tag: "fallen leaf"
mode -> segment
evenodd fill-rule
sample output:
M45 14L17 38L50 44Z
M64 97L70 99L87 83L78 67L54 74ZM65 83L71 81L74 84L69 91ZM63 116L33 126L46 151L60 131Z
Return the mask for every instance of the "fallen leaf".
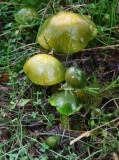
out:
M84 97L84 93L79 91L75 93L78 95L77 96L81 98Z
M17 121L17 118L16 118L12 120L10 121L12 122Z
M7 101L0 101L0 106L3 107L8 107L10 103Z
M10 87L6 87L2 86L1 85L0 90L7 91L11 88Z
M6 143L6 142L8 139L10 134L8 130L4 128L0 128L0 139L1 143Z
M117 127L119 127L119 121L114 125Z
M32 100L33 99L22 99L15 105L18 107L26 105L26 104Z
M5 82L8 81L9 75L8 73L3 73L2 78L0 80L1 82Z

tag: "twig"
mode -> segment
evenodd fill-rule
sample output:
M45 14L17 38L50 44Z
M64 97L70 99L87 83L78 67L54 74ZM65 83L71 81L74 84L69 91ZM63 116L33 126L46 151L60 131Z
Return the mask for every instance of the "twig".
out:
M109 103L112 101L117 100L119 100L119 98L113 98L111 99L104 104L101 108L101 110Z
M117 45L113 45L102 47L89 48L82 50L83 51L89 51L94 50L107 49L114 49L119 48L119 44L115 44Z
M113 152L112 155L114 160L119 160L118 156L116 152Z
M79 60L79 66L80 64L85 53L86 52L83 52Z
M74 144L76 142L90 133L96 130L105 126L105 125L109 125L108 124L116 121L119 120L119 115L117 118L112 120L112 121L106 123L91 130L86 132L87 133L84 133L70 142L70 145Z
M87 5L84 5L84 7L86 10L88 14L89 16L90 14L90 12L88 10ZM84 0L81 1L85 4Z
M68 6L64 8L64 10L77 9L86 5L87 4L83 4L81 5L75 5L77 6L73 5L68 5Z
M117 108L118 110L119 108L119 106L117 102L113 99L114 102Z
M88 149L87 148L89 156L91 155L90 152L89 146ZM92 160L91 157L90 160Z
M4 2L0 2L0 4L5 4L14 5L18 5L29 6L26 4L12 3Z
M49 2L52 9L53 13L55 13L55 11L51 2L52 1Z

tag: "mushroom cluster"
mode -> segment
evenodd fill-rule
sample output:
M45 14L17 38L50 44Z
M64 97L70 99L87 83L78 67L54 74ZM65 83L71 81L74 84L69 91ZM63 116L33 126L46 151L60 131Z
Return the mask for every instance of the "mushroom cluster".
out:
M41 46L48 50L53 49L54 49L59 52L64 53L74 53L79 51L85 48L90 40L92 40L97 33L97 31L94 24L91 20L89 16L80 15L70 12L60 12L55 15L49 18L43 25L39 31L38 37L38 41ZM65 80L68 85L75 89L81 89L86 87L87 83L87 79L84 72L81 70L75 67L70 67L66 72L64 67L59 60L52 56L47 54L39 54L30 58L24 65L23 69L26 74L32 82L39 85L48 86L54 85L61 82ZM80 98L75 93L68 91L64 91L54 94L48 98L48 101L51 105L56 107L57 111L61 113L61 120L62 126L67 128L68 118L69 115L73 114L78 111L81 107L82 106ZM47 140L48 144L50 140L52 141L53 136L52 138ZM55 141L54 144L55 146Z

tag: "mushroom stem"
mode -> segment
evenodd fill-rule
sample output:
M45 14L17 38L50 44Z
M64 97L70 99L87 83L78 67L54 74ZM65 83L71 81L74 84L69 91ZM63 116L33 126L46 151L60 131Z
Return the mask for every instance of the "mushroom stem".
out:
M69 129L70 128L69 124L68 120L69 122L69 116L65 115L62 114L61 117L61 122L62 128Z

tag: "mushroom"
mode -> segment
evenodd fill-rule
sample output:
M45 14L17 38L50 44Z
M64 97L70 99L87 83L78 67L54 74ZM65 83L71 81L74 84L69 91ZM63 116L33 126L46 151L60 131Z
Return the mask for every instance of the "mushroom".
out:
M65 77L65 69L64 67L59 60L54 57L50 55L44 54L39 54L37 55L36 55L32 57L25 63L23 68L24 72L28 75L29 79L34 83L39 85L48 86L56 84L61 82L64 81Z
M76 94L72 93L68 91L67 92L63 91L64 92L60 92L55 94L48 98L48 102L49 102L51 106L55 106L57 110L61 115L61 122L62 126L69 129L68 125L67 122L68 124L68 119L69 115L73 114L78 111L79 111L80 107L81 109L81 104L79 105L80 100L81 99L77 98Z
M46 138L45 142L49 147L49 148L53 149L57 147L59 143L60 139L60 138L61 137L57 136L53 135L55 136L50 136L47 138Z
M28 25L30 25L34 23L38 20L39 16L39 15L34 9L28 8L23 8L19 10L15 15L15 20L23 26Z
M48 50L51 50L51 48L55 49L57 52L66 53L74 53L79 51L83 49L87 46L88 42L92 40L96 35L97 33L97 29L95 28L95 24L92 22L90 17L86 15L81 15L71 12L62 11L51 17L47 20L46 21L40 29L38 33L38 43L43 47Z
M75 67L69 67L71 68L67 69L65 76L65 80L67 83L68 84L72 87L74 88L78 88L81 89L85 87L86 87L87 83L87 79L84 72L81 70Z

